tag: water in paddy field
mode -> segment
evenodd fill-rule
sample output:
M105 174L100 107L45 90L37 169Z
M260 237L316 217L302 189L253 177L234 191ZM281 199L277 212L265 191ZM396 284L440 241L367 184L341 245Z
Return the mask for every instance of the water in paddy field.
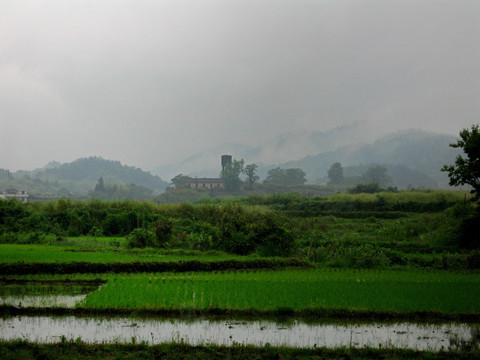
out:
M98 289L104 282L94 281L20 281L0 279L0 304L7 304L22 307L74 307L75 304L86 298L89 293Z
M390 347L437 351L441 350L455 349L462 345L477 348L480 341L480 325L459 323L429 324L401 323L334 323L311 324L295 321L286 324L269 321L225 321L201 319L195 320L169 319L104 318L24 316L0 318L0 338L5 340L22 339L42 343L59 342L63 335L68 340L79 339L87 343L118 342L131 343L133 338L137 342L145 342L155 344L176 341L193 345L204 344L232 345L236 343L263 346L268 343L273 346L308 347L327 347L332 348L345 346L350 347Z

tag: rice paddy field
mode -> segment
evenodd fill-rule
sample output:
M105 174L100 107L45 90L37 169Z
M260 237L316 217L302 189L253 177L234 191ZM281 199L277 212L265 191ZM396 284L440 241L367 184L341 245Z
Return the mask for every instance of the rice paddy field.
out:
M480 256L474 243L463 244L459 239L462 217L474 212L460 194L443 192L430 194L339 195L327 199L305 198L294 196L229 200L218 204L147 205L143 209L141 203L57 203L29 206L0 202L0 314L4 317L69 316L92 317L103 315L113 316L177 317L225 319L226 323L236 318L258 321L262 319L315 322L330 320L367 322L372 321L459 322L468 324L470 340L440 354L444 358L479 358L480 335L476 333L480 320ZM212 344L178 347L174 343L156 346L135 344L133 339L130 349L123 344L109 344L109 353L136 358L150 357L156 350L165 358L174 358L175 350L185 358L223 358L267 358L370 358L437 358L438 352L391 349L370 349L363 352L347 348L328 350L304 349L305 353L286 348L249 348L245 343L224 347ZM56 347L24 341L0 341L0 358L33 358L40 354L53 358L67 348L76 349L78 358L89 358L96 345L62 339ZM68 307L62 303L28 303L26 299L33 296L70 296L78 296Z
M200 310L212 308L230 310L247 310L251 309L269 311L281 309L290 309L294 311L309 310L335 309L371 311L412 312L427 311L458 314L479 313L480 276L478 274L434 272L424 273L413 271L374 271L370 270L356 271L347 269L338 271L322 270L245 271L239 272L164 274L133 274L109 277L105 286L89 295L79 306L91 308L100 308L105 307L150 309L171 308Z
M13 244L0 244L0 263L53 263L59 262L64 263L79 262L102 263L111 263L118 262L122 263L139 262L156 262L177 261L200 260L206 261L223 260L242 260L258 258L254 256L242 256L213 251L209 252L188 251L168 252L151 249L135 250L131 250L107 248L92 248L88 249L76 246L43 245L27 244L23 245Z

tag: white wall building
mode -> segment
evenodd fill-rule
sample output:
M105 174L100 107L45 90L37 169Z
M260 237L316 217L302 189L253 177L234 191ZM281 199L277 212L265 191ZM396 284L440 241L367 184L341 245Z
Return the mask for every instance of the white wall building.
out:
M5 199L16 199L23 203L27 203L29 195L28 194L26 190L9 189L5 189L1 195L0 193L0 198Z

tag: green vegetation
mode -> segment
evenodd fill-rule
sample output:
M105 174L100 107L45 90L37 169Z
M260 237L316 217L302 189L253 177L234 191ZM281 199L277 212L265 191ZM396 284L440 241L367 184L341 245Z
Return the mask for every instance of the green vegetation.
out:
M163 192L168 184L159 177L135 167L123 165L118 161L106 160L100 157L80 158L70 163L61 164L53 162L41 169L30 171L18 171L13 174L6 170L0 171L0 189L10 188L25 189L33 199L44 199L54 196L67 197L77 199L89 199L93 198L110 199L114 198L121 199L151 199L155 193ZM104 191L94 191L100 177L104 182Z
M306 183L306 173L302 169L298 168L293 168L283 169L278 167L268 171L268 175L264 182L268 184L272 184L289 186L302 185Z
M29 244L25 245L11 244L0 244L0 264L23 263L30 263L75 262L108 263L150 262L187 261L191 260L208 261L243 260L253 259L256 257L248 257L212 251L208 252L177 250L147 249L121 249L117 248L117 244L121 245L124 240L123 238L102 242L97 238L96 240L100 247L96 248L92 248L88 241L96 241L87 237L78 239L74 237L71 241L68 237L62 246L56 245L45 245Z
M240 174L244 172L244 159L238 160L234 159L230 162L227 162L221 170L220 177L224 180L227 191L234 192L239 191L242 184L242 180L240 178Z
M467 157L465 158L458 154L454 165L449 166L445 165L441 170L448 172L450 180L450 184L455 186L469 184L472 188L471 193L473 196L472 201L480 201L480 136L479 125L472 125L471 130L463 129L460 133L460 139L456 143L450 144L451 147L458 148L462 148ZM480 248L480 242L480 211L478 207L476 213L463 216L460 240L462 247L469 248Z
M463 129L460 133L460 139L456 143L450 144L451 147L456 148L462 148L467 157L468 158L464 158L460 155L458 155L455 161L455 165L447 166L446 164L442 169L442 171L447 171L450 179L450 184L455 186L468 184L473 188L471 192L476 200L480 200L480 136L479 125L472 125L471 130Z
M480 292L480 254L476 243L463 241L464 221L476 213L476 205L465 192L416 190L365 194L336 194L329 196L303 196L299 194L242 197L226 199L209 198L196 203L166 204L132 201L73 201L67 200L22 204L16 201L0 201L0 279L5 283L17 281L34 284L25 286L25 290L40 291L35 287L45 281L57 283L76 281L106 282L74 308L35 308L1 305L0 314L15 316L39 314L82 315L206 316L307 319L417 320L421 321L448 320L478 322L480 311L478 299ZM394 353L391 349L369 355L401 358L434 356L427 352ZM39 347L33 350L29 343L18 343L17 350L28 357L29 351L52 351L56 348ZM444 356L478 356L478 350L447 351ZM335 349L330 353L333 357L356 356L352 349ZM3 342L2 357L13 356L15 347L12 342ZM299 356L291 348L271 352L286 358ZM305 357L323 356L325 349L305 351ZM186 356L197 356L196 347L186 347ZM229 357L239 356L232 347L227 350ZM92 347L80 343L81 351L89 352ZM159 347L145 346L145 355ZM213 348L218 352L221 347L205 346L206 354ZM260 354L264 348L255 348Z
M409 359L426 360L441 359L445 360L456 359L465 359L471 360L480 359L479 353L468 349L463 349L455 351L445 351L437 352L394 349L352 348L346 348L328 349L324 348L302 349L266 346L262 347L247 346L239 344L232 346L223 346L207 345L191 346L181 343L163 344L151 346L144 344L97 344L93 345L85 344L81 339L71 340L63 339L57 344L36 344L21 340L6 342L0 342L0 357L5 360L12 359L66 359L70 360L79 359L163 359L167 360L186 359L204 360L217 359L245 360L254 359L293 359L306 360L329 359L343 359L360 360L373 359L398 360Z
M279 271L231 272L223 273L143 274L109 277L109 281L104 287L88 296L81 306L99 308L106 307L143 309L172 308L197 310L210 308L232 310L243 310L252 309L271 311L281 309L290 309L297 312L303 310L340 309L374 311L416 312L425 311L435 311L443 313L480 313L478 298L480 291L480 279L477 274L460 274L444 272L422 273L411 271L361 271L345 270L341 271L323 270L281 270Z
M159 205L149 202L118 201L104 202L98 200L89 202L62 200L52 202L21 204L15 201L0 201L0 243L11 244L50 245L53 253L72 253L60 255L67 261L162 261L155 259L175 250L206 252L214 251L240 255L279 256L293 256L317 264L337 267L380 268L391 266L410 266L449 269L465 269L478 268L480 262L476 244L462 242L463 220L475 214L475 206L465 198L465 193L441 191L430 192L404 191L393 193L367 194L338 194L327 197L306 197L295 194L264 197L252 196L219 201ZM21 258L6 248L3 262L14 262L29 259L38 262L49 262L50 254ZM91 254L75 254L80 252L89 249ZM137 250L145 248L145 252Z

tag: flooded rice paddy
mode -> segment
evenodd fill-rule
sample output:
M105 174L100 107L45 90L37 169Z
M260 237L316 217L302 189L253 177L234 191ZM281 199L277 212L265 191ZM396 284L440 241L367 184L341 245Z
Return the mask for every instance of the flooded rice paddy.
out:
M54 281L29 280L25 281L17 280L0 279L0 304L9 304L14 306L33 307L74 307L76 303L86 298L89 293L98 289L105 282L96 280Z
M69 340L79 339L88 343L109 343L113 342L128 343L133 341L154 344L176 341L182 341L191 345L206 344L231 345L236 343L241 344L299 347L326 347L333 348L345 346L350 347L391 347L438 351L458 348L462 345L478 347L480 336L479 324L448 323L442 324L390 323L332 323L312 324L296 321L281 323L270 321L225 321L202 319L195 320L175 319L143 319L139 318L75 317L19 316L0 318L0 338L5 340L22 339L42 343L51 343L58 342L63 338Z
M205 344L228 345L238 344L264 346L315 347L390 347L437 351L442 350L457 349L461 347L478 348L480 340L480 324L448 323L439 324L395 323L358 323L352 322L320 323L314 324L297 321L282 323L264 320L252 321L223 321L207 319L178 319L99 317L9 316L0 319L0 339L7 340L21 339L42 343L54 343L64 339L71 340L80 339L86 343L141 342L151 344L166 343L174 341L194 345ZM0 303L23 307L73 307L91 292L96 290L105 283L97 280L63 281L23 281L0 279Z

